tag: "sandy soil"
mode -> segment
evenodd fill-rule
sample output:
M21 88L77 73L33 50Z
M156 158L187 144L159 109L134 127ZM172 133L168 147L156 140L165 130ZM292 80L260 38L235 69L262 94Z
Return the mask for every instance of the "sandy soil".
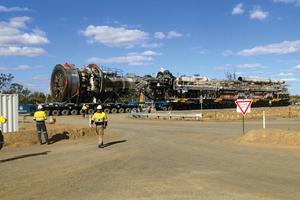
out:
M245 121L245 133L243 137L242 121L222 122L209 122L144 119L131 118L128 114L108 115L109 125L104 137L105 148L101 149L97 148L97 137L94 129L88 128L88 119L84 119L80 116L58 116L56 124L46 124L51 140L51 145L37 145L37 139L35 125L29 120L21 129L19 133L4 133L6 145L0 152L1 183L0 196L6 199L134 199L297 199L300 195L299 187L300 183L300 158L299 154L300 140L300 129L299 118L268 118L266 124L267 129L261 129L262 124L261 120L251 120Z

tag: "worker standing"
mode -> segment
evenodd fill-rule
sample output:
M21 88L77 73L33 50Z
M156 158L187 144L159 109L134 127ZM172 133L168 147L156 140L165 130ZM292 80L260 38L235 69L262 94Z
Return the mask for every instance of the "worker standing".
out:
M1 129L0 130L0 151L2 149L4 142L4 137L3 137ZM2 123L6 123L6 119L1 115L0 116L0 122Z
M85 118L87 113L87 108L85 104L83 104L82 109L83 118Z
M152 107L148 106L148 113L151 113L151 108Z
M47 120L47 116L45 112L41 109L43 109L43 106L41 105L39 105L38 108L39 111L35 112L34 115L33 119L36 123L36 125L38 133L38 140L40 145L42 145L41 134L41 130L43 131L45 140L46 140L46 144L49 145L48 136L45 123L45 120Z
M104 148L103 143L104 128L105 129L106 129L108 121L107 117L105 112L102 112L102 107L103 106L99 105L97 107L97 112L95 113L94 114L91 120L91 127L93 127L93 123L95 122L96 126L96 132L99 137L99 141L98 146L100 148Z
M270 109L272 105L272 101L270 100L269 100L269 105Z

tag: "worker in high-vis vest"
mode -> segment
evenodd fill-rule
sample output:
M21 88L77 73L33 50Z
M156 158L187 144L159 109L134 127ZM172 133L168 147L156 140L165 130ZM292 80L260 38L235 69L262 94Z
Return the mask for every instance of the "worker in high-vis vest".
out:
M97 112L95 113L94 114L91 120L91 127L93 127L93 123L95 122L96 126L96 132L99 137L98 147L100 148L104 148L103 143L104 128L105 129L106 129L108 121L107 117L105 112L102 112L102 107L103 106L99 105L97 107Z
M85 104L83 104L82 109L83 118L85 118L87 113L87 108Z
M0 150L1 150L4 144L4 138L2 134L1 129L0 130ZM2 123L6 123L6 119L1 115L0 116L0 122Z
M38 108L39 111L35 112L34 115L33 119L36 123L36 125L38 133L38 141L40 145L42 145L41 134L41 130L43 131L45 140L47 145L49 145L48 136L45 123L45 120L47 120L47 116L45 112L41 109L43 109L43 106L41 105L39 105Z

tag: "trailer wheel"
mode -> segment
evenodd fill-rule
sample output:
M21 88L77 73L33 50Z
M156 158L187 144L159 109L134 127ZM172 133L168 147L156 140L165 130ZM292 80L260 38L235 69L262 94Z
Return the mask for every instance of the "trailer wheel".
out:
M172 109L172 106L169 106L168 109L168 111L172 111L173 107Z
M45 112L47 116L50 116L50 111L48 110L43 111Z
M53 110L52 113L53 116L58 116L59 114L59 110Z
M126 108L125 111L126 113L130 113L131 112L131 108Z
M89 109L88 112L88 114L92 115L93 113L94 115L94 110L93 109Z
M64 110L60 113L64 116L65 116L69 114L69 110Z
M120 113L124 113L124 108L119 108L118 111Z
M114 114L117 113L117 108L113 108L110 110L112 111L110 112Z
M168 110L167 106L163 106L163 110L166 111Z
M71 110L70 114L71 112L71 115L77 115L78 113L79 112L75 109Z
M83 114L83 110L80 110L79 113L81 116Z
M109 108L105 108L104 111L106 114L110 113L110 109Z

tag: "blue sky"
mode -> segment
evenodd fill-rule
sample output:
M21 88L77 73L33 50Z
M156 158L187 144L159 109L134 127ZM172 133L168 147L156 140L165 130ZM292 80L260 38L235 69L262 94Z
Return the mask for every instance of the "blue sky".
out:
M232 0L228 1L220 0L207 1L203 0L93 0L78 1L61 0L42 1L38 0L18 0L0 2L0 73L13 73L14 81L33 91L48 92L50 77L53 69L56 65L65 63L74 64L78 68L93 63L110 68L122 69L124 76L127 72L142 75L157 73L161 68L167 69L175 75L188 75L198 74L214 79L226 79L225 72L236 72L237 76L283 79L291 85L289 89L292 95L300 94L300 0Z

